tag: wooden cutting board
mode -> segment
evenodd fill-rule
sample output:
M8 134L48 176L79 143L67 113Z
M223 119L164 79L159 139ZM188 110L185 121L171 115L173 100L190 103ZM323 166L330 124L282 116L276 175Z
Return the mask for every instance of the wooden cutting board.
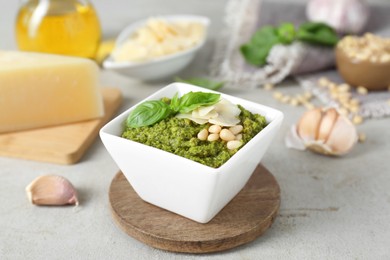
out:
M196 222L145 202L137 195L123 174L119 172L114 178L109 189L109 200L113 218L118 227L132 237L153 247L174 252L197 253L206 253L227 250L252 241L263 234L271 225L276 217L280 206L280 188L272 174L260 164L256 169L246 185L235 198L218 213L210 222L203 224Z
M11 157L62 164L73 164L79 161L89 147L93 142L97 136L101 127L112 117L114 113L119 107L122 101L122 95L119 89L115 88L102 88L102 92L105 109L105 114L102 118L76 123L44 128L1 134L0 135L0 156Z

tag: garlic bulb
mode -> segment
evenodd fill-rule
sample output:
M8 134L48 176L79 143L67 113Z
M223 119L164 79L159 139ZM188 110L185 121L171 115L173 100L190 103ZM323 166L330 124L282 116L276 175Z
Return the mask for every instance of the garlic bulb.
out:
M297 136L301 139L305 147L315 152L316 152L328 155L340 155L348 153L353 147L357 143L358 135L355 127L347 117L340 115L335 108L324 109L318 108L306 112L299 121L296 127Z
M307 17L310 21L323 22L333 27L337 32L344 33L352 33L356 34L362 31L368 20L369 16L369 9L365 2L360 0L311 0L306 7L306 11Z
M58 205L75 204L77 207L78 203L77 195L76 191L72 184L66 179L64 177L52 175L45 175L37 178L29 184L26 188L27 195L29 200L32 204L41 205Z

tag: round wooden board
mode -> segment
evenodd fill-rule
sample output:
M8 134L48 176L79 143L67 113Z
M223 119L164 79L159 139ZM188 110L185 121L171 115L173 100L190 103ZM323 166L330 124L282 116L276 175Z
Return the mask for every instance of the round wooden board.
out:
M277 214L280 204L280 188L272 174L260 164L246 185L234 199L227 205L207 224L201 224L143 201L135 192L123 174L119 172L114 178L109 189L109 200L113 218L117 225L130 236L153 247L169 251L191 253L206 253L227 250L252 241L265 232L272 224Z

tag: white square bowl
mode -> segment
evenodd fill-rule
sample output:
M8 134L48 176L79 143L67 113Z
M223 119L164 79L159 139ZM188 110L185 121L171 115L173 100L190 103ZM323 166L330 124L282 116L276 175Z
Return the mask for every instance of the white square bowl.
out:
M235 104L239 104L253 113L257 113L266 117L268 125L219 168L213 168L177 155L121 137L126 119L131 111L139 104L147 100L157 100L163 97L173 97L175 93L179 91L179 96L191 91L197 91L217 93L217 92L182 83L172 83L124 112L105 125L100 131L100 136L106 148L138 195L145 201L193 220L202 223L207 223L243 188L263 156L281 125L284 115L279 111L269 107L221 93L221 96Z

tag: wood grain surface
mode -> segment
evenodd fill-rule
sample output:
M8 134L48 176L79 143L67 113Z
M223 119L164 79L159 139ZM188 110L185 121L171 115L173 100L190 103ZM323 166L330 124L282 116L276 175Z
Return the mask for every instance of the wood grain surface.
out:
M272 174L263 166L259 165L246 185L234 199L226 206L207 224L201 224L143 201L135 192L123 174L119 172L114 178L109 189L109 199L112 215L117 226L132 237L155 248L176 252L197 253L206 253L227 250L252 241L264 233L272 224L277 214L280 204L280 191L279 186Z
M79 161L89 147L98 135L101 126L108 121L119 107L122 101L122 95L119 89L115 88L102 88L105 110L105 114L102 118L75 123L31 130L0 134L0 156L13 157L32 160L63 164L73 164Z

